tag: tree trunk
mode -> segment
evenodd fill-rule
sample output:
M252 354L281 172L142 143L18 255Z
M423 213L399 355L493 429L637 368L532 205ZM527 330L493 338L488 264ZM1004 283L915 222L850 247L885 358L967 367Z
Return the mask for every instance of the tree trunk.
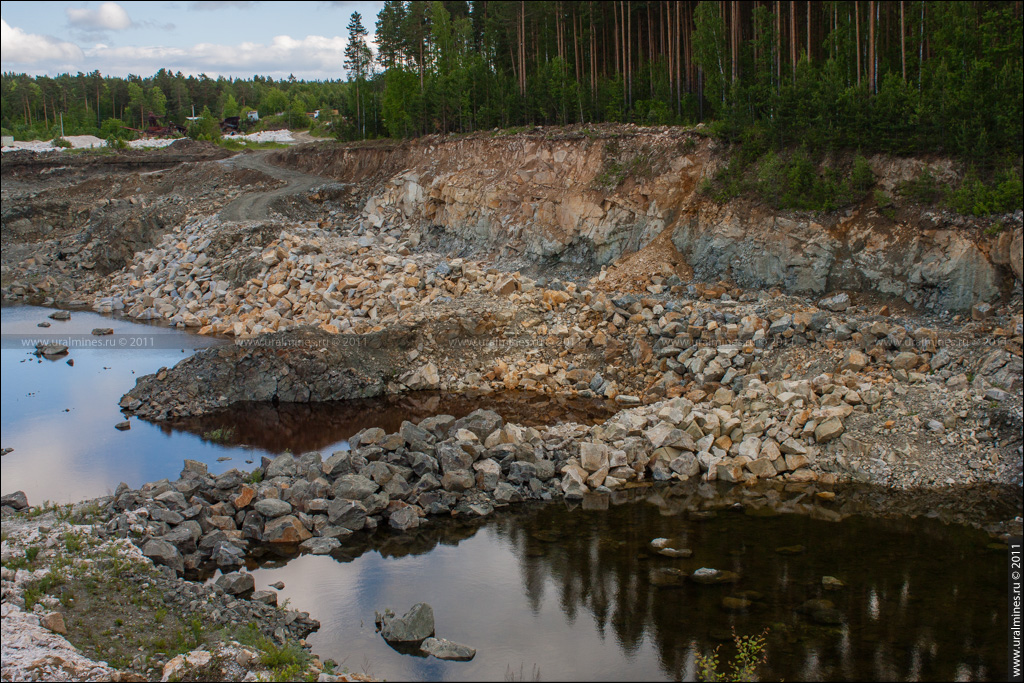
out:
M900 0L900 39L901 55L902 77L904 82L906 82L906 51L905 28L905 13L904 2Z
M869 7L868 68L868 83L870 92L875 93L877 90L876 75L875 52L875 0L869 0Z
M811 17L811 1L809 0L806 2L807 8L807 56L809 64L812 60L812 45L811 32L812 28Z
M782 60L781 53L782 45L781 0L776 0L776 51L775 57L777 74L776 88L781 88L782 72Z
M797 54L798 37L797 35L796 2L792 2L790 6L790 50L792 78L795 83L796 78Z
M861 60L860 32L859 11L859 2L855 1L854 3L855 13L856 54L857 74L857 85L860 86L862 77Z

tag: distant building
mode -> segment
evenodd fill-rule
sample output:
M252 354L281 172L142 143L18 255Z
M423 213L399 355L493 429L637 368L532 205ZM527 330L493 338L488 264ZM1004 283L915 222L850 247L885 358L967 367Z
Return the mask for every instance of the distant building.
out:
M246 112L246 117L247 121L254 122L259 122L259 115L257 110L250 110Z

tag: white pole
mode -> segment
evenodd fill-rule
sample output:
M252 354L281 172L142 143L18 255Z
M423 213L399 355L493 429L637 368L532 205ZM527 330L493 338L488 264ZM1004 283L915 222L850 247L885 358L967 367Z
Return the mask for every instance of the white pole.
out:
M63 118L62 111L60 114L61 138L64 138L64 133Z

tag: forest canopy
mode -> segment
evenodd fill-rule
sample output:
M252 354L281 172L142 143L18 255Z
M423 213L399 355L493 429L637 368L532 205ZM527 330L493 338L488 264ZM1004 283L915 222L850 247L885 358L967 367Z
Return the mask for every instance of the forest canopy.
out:
M667 2L607 1L603 2L387 1L376 19L376 49L367 43L367 29L357 12L346 27L350 41L336 81L213 78L161 71L151 76L109 77L96 72L32 77L10 73L3 74L2 123L4 134L49 139L59 134L61 117L66 135L145 128L149 113L177 123L207 107L218 118L256 109L266 125L325 126L340 138L410 137L431 133L458 133L523 126L613 122L653 125L709 123L718 135L768 149L799 145L811 150L851 149L898 154L939 153L962 158L984 170L1017 166L1022 153L1022 8L1020 2ZM308 113L321 111L314 123Z

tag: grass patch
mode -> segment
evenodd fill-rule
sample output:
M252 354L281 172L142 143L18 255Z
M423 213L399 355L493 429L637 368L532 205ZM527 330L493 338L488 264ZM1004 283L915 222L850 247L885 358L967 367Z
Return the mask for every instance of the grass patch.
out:
M203 437L206 440L221 443L226 443L233 439L235 433L233 428L218 428L210 431L204 432Z
M273 141L257 142L226 138L222 138L216 142L220 147L233 151L256 150L281 149L290 146L284 143Z

